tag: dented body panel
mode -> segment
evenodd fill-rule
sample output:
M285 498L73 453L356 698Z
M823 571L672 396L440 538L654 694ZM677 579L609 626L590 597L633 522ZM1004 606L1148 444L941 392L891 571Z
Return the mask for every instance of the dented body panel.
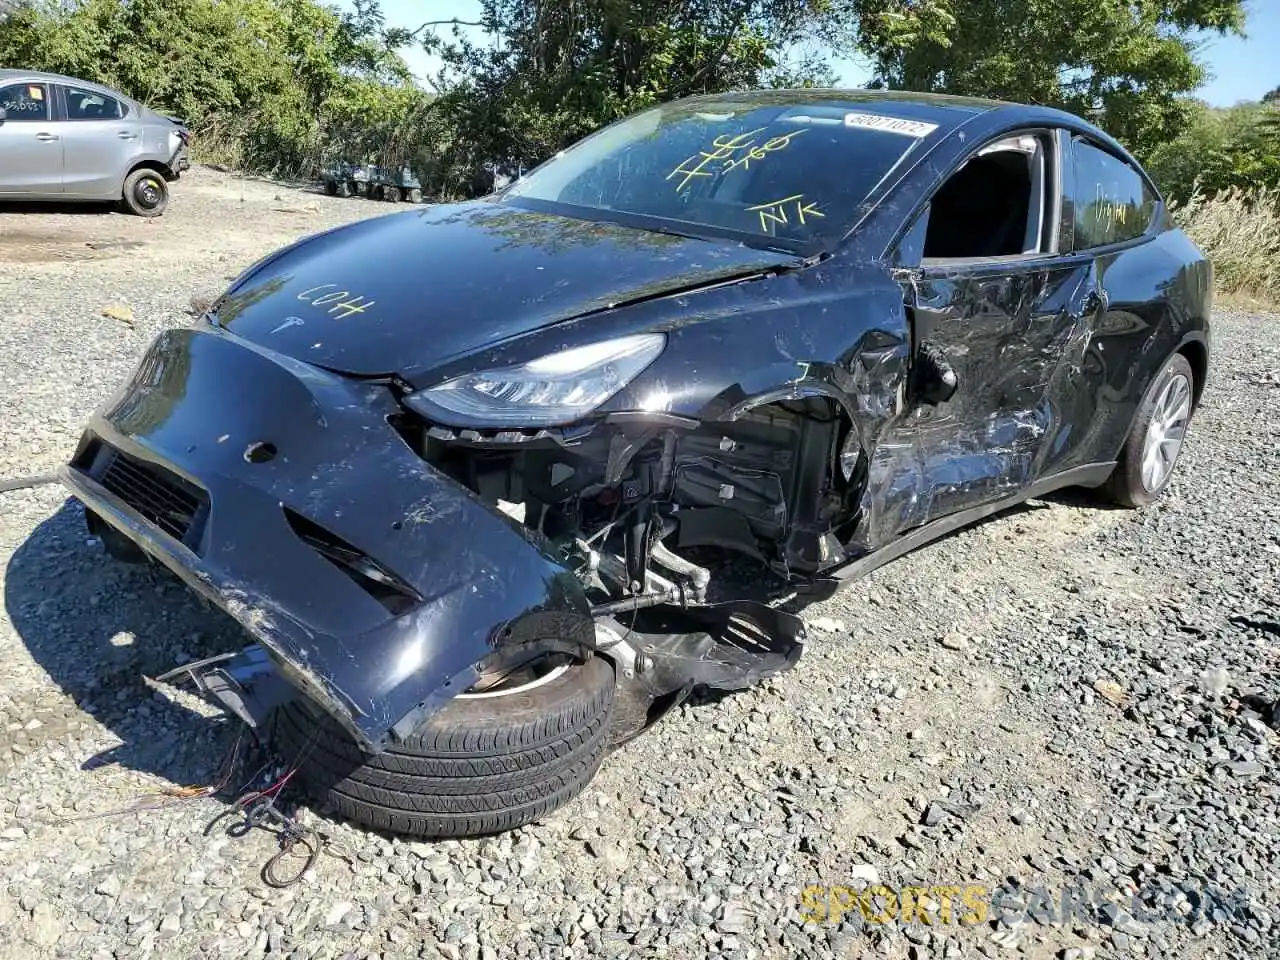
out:
M697 683L735 688L795 663L800 627L774 609L707 604L708 572L676 551L708 545L749 555L795 585L859 574L915 545L1026 497L1107 478L1150 381L1173 352L1187 353L1201 390L1208 362L1212 272L1202 253L1172 225L1149 182L1119 145L1076 118L1050 110L939 97L763 93L770 110L815 97L811 130L852 128L916 142L856 207L840 213L848 232L795 242L704 230L692 224L503 198L415 210L311 237L250 268L215 304L200 327L161 335L124 391L95 416L64 478L100 528L115 530L240 620L288 680L342 721L366 750L377 750L501 666L552 652L613 657L634 724ZM413 398L484 375L634 337L662 339L657 356L577 421L513 428ZM1016 183L1027 169L1026 250L991 256L931 258L927 230L949 178L1013 137L997 165ZM1143 234L1089 248L1077 242L1076 217L1138 215L1076 202L1072 144L1081 136L1133 171L1155 200ZM719 139L698 157L767 165L817 131L773 136L733 160L743 135ZM790 215L834 220L837 211L796 201ZM626 638L632 627L648 638L650 668ZM684 161L671 172L688 178L703 168Z
M393 411L388 395L277 355L272 357L217 331L173 330L158 338L125 390L93 420L65 479L92 509L244 626L308 693L345 718L364 742L377 746L404 717L431 711L471 684L479 665L507 645L590 645L592 630L583 593L569 571L539 553L515 526L413 455L385 421ZM201 495L181 538L166 534L130 503L119 457L154 488L177 475ZM407 609L400 613L300 535L289 514L304 518L371 558L403 584ZM277 451L268 461L252 462L251 447L269 441Z

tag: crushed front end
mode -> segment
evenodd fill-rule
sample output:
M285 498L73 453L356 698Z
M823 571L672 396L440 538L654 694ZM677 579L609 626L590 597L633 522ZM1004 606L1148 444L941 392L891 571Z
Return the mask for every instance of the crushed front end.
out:
M800 621L757 603L706 604L707 573L663 546L671 511L656 508L677 486L700 490L716 480L674 460L675 427L661 420L605 422L556 431L457 431L436 427L408 408L395 380L340 376L249 342L213 325L162 333L124 389L94 417L63 477L109 545L138 551L169 568L197 592L233 616L266 652L244 654L239 672L219 660L193 670L195 676L221 671L238 701L247 695L234 681L274 674L337 720L366 752L375 753L406 736L455 697L538 657L605 655L618 669L620 738L646 725L657 705L673 702L696 685L738 688L791 665L800 654ZM251 723L256 710L219 697Z

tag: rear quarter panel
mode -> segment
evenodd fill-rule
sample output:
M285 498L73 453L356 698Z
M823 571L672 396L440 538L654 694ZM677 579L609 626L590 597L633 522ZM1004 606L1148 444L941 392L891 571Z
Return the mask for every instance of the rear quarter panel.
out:
M1212 301L1212 269L1208 260L1181 230L1169 227L1146 242L1097 256L1095 282L1106 297L1078 369L1079 383L1069 393L1075 408L1069 419L1088 428L1074 448L1071 464L1114 459L1119 453L1144 394L1169 357L1178 350L1201 350L1207 359Z

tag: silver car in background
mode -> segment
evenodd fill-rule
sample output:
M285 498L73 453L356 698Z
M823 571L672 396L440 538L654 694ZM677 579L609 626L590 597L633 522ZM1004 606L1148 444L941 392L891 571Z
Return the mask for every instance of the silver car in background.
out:
M0 69L0 201L19 200L64 201L117 201L136 216L159 217L168 203L168 185L189 167L187 150L191 135L180 121L161 115L109 88L65 76L12 69Z

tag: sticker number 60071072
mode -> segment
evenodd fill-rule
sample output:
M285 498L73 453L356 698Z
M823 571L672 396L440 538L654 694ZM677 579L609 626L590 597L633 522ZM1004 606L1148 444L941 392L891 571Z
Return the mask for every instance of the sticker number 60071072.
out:
M313 306L327 308L327 313L337 319L342 319L354 314L362 313L375 304L376 300L369 300L359 295L353 297L349 291L337 289L337 284L323 284L305 290L298 294L296 299L309 303Z

